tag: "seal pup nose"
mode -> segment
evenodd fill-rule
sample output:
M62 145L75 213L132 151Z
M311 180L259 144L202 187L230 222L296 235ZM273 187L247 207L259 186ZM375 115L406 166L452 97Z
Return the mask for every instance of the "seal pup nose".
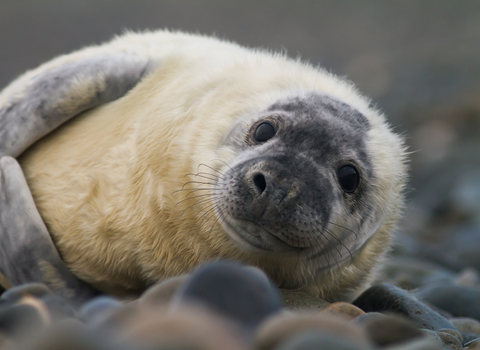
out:
M267 184L265 176L261 173L258 173L254 175L253 180L254 187L259 196L260 195L265 191Z

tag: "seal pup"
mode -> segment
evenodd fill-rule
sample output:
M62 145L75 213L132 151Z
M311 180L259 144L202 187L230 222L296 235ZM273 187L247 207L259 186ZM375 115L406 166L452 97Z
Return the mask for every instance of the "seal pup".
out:
M0 94L0 148L2 155L18 157L37 207L66 266L80 279L101 290L114 293L139 290L163 278L187 272L204 261L222 258L237 260L263 268L280 287L298 289L331 300L351 300L367 286L388 249L391 234L402 206L406 170L404 141L392 132L381 114L347 82L309 64L280 55L245 48L209 37L164 31L146 33L128 33L106 44L90 47L56 59L19 78Z

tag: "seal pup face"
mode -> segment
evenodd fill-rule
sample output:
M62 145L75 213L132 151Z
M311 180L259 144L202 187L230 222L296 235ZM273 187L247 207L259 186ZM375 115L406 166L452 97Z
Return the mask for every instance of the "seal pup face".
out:
M217 182L212 195L217 217L221 225L228 234L242 249L252 253L270 256L287 256L302 259L312 270L325 270L351 259L378 228L380 219L375 213L375 202L373 197L375 174L367 148L368 131L372 128L367 118L351 106L329 95L313 92L303 93L279 100L264 111L247 121L239 121L225 139L225 145L232 146L240 151Z

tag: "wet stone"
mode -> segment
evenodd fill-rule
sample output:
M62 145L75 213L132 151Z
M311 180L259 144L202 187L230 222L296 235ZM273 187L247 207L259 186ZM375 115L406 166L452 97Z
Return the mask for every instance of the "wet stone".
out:
M394 345L383 348L383 350L444 350L443 345L442 345L436 341L426 338L420 338L422 339L417 339L409 341L405 343L399 344Z
M464 332L461 333L464 341L463 340L463 344L470 342L477 339L480 339L480 335L472 333Z
M305 313L290 313L288 314L279 314L268 319L261 325L255 335L256 349L261 350L267 350L274 349L288 339L297 335L307 332L325 332L333 336L351 341L357 344L358 347L362 346L368 348L370 342L362 330L357 326L343 319L329 315Z
M436 331L437 333L441 332L450 334L454 336L455 336L463 345L464 341L462 334L458 331L451 329L440 329Z
M283 302L283 306L288 309L294 311L317 311L327 307L330 303L320 298L315 297L309 294L303 292L295 291L284 289L279 289Z
M449 284L437 284L435 285L430 285L418 290L415 294L418 298L432 304L437 307L445 310L456 317L470 317L476 319L480 319L480 288L467 287Z
M350 322L354 323L352 324L363 325L378 319L384 319L386 316L383 314L376 312L367 312L357 317Z
M172 305L174 307L184 304L197 303L209 309L233 320L246 329L253 330L266 318L280 311L281 307L281 301L278 291L269 280L257 272L232 262L216 262L204 265L197 270L178 292Z
M273 349L278 350L311 350L324 349L347 350L368 350L373 348L365 344L359 345L350 340L339 337L333 336L325 332L306 332L293 336L286 340L278 346Z
M422 334L427 338L433 341L442 348L444 347L443 345L442 338L435 332L431 330L425 329L421 329Z
M372 319L364 324L364 328L372 342L378 346L382 347L390 345L397 344L413 339L421 337L422 333L415 323L403 317L396 315L386 315L385 317L381 318Z
M41 329L44 324L44 321L36 308L30 305L20 304L2 308L0 311L0 332L10 336L21 336L23 333Z
M345 302L336 302L327 306L320 311L320 313L327 314L344 318L348 320L352 320L360 315L364 314L364 311L353 305L349 303Z
M466 318L454 318L450 319L450 320L456 327L460 332L464 333L464 332L477 334L480 338L480 321L476 320L477 319L468 318L464 317Z
M79 311L79 319L87 324L96 322L100 319L105 318L107 313L109 314L112 310L116 309L122 306L121 302L114 298L105 296L101 296L93 299L84 304Z
M155 284L147 289L138 300L139 305L146 308L164 306L168 304L181 285L187 281L190 276L188 275L182 275L166 279Z
M419 301L412 295L406 291L392 285L384 283L372 287L368 289L352 303L366 312L374 311L377 312L387 312L389 311L401 314L417 324L419 328L435 330L446 328L456 329L452 323L438 313L433 310L423 303Z
M44 297L48 295L53 295L49 288L43 284L39 283L28 283L11 288L3 293L0 297L0 305L5 302L16 302L26 296L31 296L35 297L40 298Z
M466 349L473 350L480 350L480 339L478 339L464 344L464 348Z
M467 268L463 270L462 270L455 279L454 283L461 286L470 287L476 287L480 286L480 274L476 269L472 268Z
M440 337L445 348L451 349L454 350L459 350L463 348L462 343L458 338L451 334L443 332L437 331L437 333Z

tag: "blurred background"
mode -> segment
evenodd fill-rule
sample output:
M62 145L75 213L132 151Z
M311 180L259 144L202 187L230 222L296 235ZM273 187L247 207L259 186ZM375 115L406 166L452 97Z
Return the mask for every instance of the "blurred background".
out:
M286 51L290 56L302 58L352 80L365 95L369 96L386 115L396 131L405 135L411 152L411 175L409 183L407 208L396 238L401 243L393 253L431 261L449 269L459 271L466 267L480 268L480 1L423 0L355 1L339 0L317 1L199 0L195 1L169 0L156 1L150 0L125 1L121 0L0 0L0 88L4 86L24 71L52 58L90 44L106 41L127 29L138 30L168 28L215 35L244 45Z

